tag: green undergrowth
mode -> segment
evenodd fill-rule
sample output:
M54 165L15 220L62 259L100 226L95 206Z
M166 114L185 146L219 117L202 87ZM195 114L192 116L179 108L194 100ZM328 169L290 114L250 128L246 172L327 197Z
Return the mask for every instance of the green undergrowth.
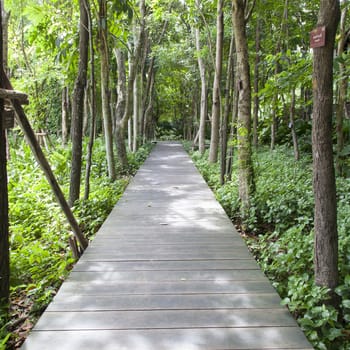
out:
M6 317L4 311L0 316L0 349L15 348L21 343L23 337L54 296L59 286L66 277L74 262L69 246L68 238L72 233L63 213L57 203L43 173L34 158L29 147L22 140L16 142L12 141L10 157L8 164L10 220L11 297L10 317ZM129 168L126 175L121 175L112 183L108 178L105 152L103 142L99 138L95 143L92 163L89 200L79 200L74 206L73 211L85 235L91 240L122 194L130 178L147 157L151 149L149 145L142 147L136 154L129 154ZM50 163L63 191L67 195L69 189L70 163L71 155L70 146L64 148L56 142L47 153ZM81 197L83 197L84 183L81 184Z
M243 235L249 247L263 270L282 298L282 304L287 305L298 321L301 327L315 348L319 350L350 350L350 199L350 179L337 179L338 203L339 259L340 283L335 292L339 295L340 303L338 309L324 303L329 291L315 285L313 267L313 205L311 157L306 155L296 163L290 150L284 146L272 152L268 150L260 150L254 157L254 166L256 190L252 198L249 218L243 225L247 228ZM233 167L233 178L222 187L219 183L219 164L209 164L207 154L201 157L198 152L191 152L192 158L205 179L214 191L218 200L235 223L240 226L236 162Z

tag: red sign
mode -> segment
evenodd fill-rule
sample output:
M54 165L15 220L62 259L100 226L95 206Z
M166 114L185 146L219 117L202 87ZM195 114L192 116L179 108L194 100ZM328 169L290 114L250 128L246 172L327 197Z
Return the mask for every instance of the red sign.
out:
M313 48L324 47L326 43L326 30L325 26L324 26L314 29L310 34L310 44L311 48Z

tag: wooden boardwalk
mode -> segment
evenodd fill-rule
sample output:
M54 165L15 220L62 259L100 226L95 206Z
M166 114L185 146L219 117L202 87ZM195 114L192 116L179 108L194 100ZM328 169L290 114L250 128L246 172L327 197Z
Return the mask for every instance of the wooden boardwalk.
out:
M82 257L22 347L23 350L169 350L238 349L242 350L289 349L308 350L312 348L286 308L281 306L279 297L259 268L223 210L179 143L158 143L149 158L141 168L87 250Z

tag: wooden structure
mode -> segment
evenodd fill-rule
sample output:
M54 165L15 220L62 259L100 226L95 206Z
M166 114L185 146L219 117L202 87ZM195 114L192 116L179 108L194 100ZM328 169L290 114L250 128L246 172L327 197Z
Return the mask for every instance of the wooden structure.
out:
M80 246L77 250L82 251L88 246L88 241L83 234L65 198L63 193L51 168L41 148L37 138L31 126L22 106L22 104L29 104L27 95L21 92L14 91L10 82L4 70L0 70L0 78L2 85L6 87L6 89L2 88L0 90L0 100L9 100L16 116L18 125L20 126L33 153L38 163L41 167L60 206L64 213Z
M266 349L276 349L312 350L311 346L287 309L281 305L279 297L250 254L245 244L187 155L179 143L158 143L151 155L139 171L93 241L87 249L24 344L21 350L33 350L49 348L53 350L143 350Z

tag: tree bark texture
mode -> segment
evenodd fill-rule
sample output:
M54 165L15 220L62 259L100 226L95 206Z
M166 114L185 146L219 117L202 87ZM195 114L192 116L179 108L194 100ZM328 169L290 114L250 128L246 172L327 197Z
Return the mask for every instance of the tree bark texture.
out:
M87 7L88 19L89 41L90 63L90 94L91 110L91 114L89 134L89 140L87 150L86 160L85 179L85 183L84 198L86 201L89 197L90 191L90 179L92 160L93 147L94 143L96 128L96 92L95 69L95 64L94 53L95 53L93 41L93 33L92 26L91 11L89 3L86 3Z
M152 69L151 74L150 78L149 76L150 82L150 89L148 99L148 103L146 108L144 112L145 116L144 117L144 124L145 122L144 129L145 139L149 140L152 136L152 126L153 106L153 95L155 80L155 71L156 70Z
M9 227L8 204L8 192L7 169L6 133L3 126L4 112L4 100L0 98L0 307L3 308L7 307L9 299L9 282L10 272L9 239ZM3 29L2 23L3 24L2 12L3 4L1 0L0 7L0 68L3 72L5 67L4 60ZM0 87L4 89L5 85L2 77L0 77Z
M69 127L69 95L68 87L64 87L62 91L62 98L61 109L62 107L61 115L62 121L61 119L62 134L61 132L62 141L62 145L65 146L66 145L68 141Z
M199 151L202 156L205 151L205 144L206 126L206 122L208 110L208 96L206 76L206 70L205 63L201 55L200 31L199 28L195 28L195 39L196 47L198 58L197 57L200 76L201 84L200 110L199 129ZM197 0L197 7L199 7L199 0Z
M84 110L84 95L87 79L88 51L89 36L88 27L88 17L85 4L85 0L79 0L80 16L80 25L79 48L79 60L78 75L75 82L73 94L72 109L72 128L71 132L72 142L72 160L70 178L69 203L72 207L75 201L79 199L80 193L82 162L82 134Z
M229 55L228 59L226 76L225 93L225 100L224 111L221 126L221 144L220 169L220 182L222 186L225 181L226 170L227 164L227 153L228 133L229 115L232 110L232 100L234 81L234 71L233 67L234 61L234 50L235 52L234 36L232 36L230 44Z
M212 110L211 131L211 135L209 155L209 163L216 163L218 159L219 140L219 136L221 111L221 95L220 91L221 81L222 65L223 43L224 28L223 13L223 0L218 0L217 9L217 26L216 49L216 54L215 71L213 87L213 99Z
M108 39L107 16L107 0L99 0L99 14L100 26L99 30L100 40L101 72L101 93L102 111L104 130L105 142L107 161L108 171L108 175L111 181L114 181L116 177L115 166L113 151L113 140L112 119L110 107L109 86L109 69L108 46Z
M142 50L142 43L144 34L145 26L145 0L140 0L140 21L141 19L140 25L139 38L136 42L133 48L130 46L129 65L129 70L128 79L126 100L126 104L124 114L122 121L122 126L124 130L128 125L129 120L132 114L133 104L133 90L134 82L136 78L141 57Z
M296 109L295 111L296 97L296 93L294 88L291 93L292 93L292 96L290 110L290 126L292 138L293 143L294 155L295 160L299 160L300 156L299 155L299 150L298 139L295 127L295 117Z
M116 121L115 136L117 152L118 159L122 169L127 169L128 165L127 153L125 143L125 130L122 123L123 115L124 117L126 107L127 99L126 75L125 68L125 57L123 51L117 47L114 52L117 62L118 76L118 80L117 93L118 97L116 109Z
M313 159L313 187L315 199L315 214L314 218L315 234L315 252L314 256L315 270L315 278L317 285L324 286L333 290L338 285L338 248L336 192L332 140L332 118L333 96L333 57L335 37L340 15L340 6L338 0L321 0L318 18L318 26L326 26L326 47L314 48L313 71L313 116L312 137Z
M255 149L258 147L258 131L259 111L259 98L258 94L259 90L260 68L259 70L260 60L260 54L261 46L260 42L261 38L261 19L258 17L256 25L255 46L255 55L254 78L254 99L253 122L253 145Z
M7 175L7 166L6 143L6 138L5 129L3 128L4 106L4 101L0 99L0 307L3 307L7 305L9 298L9 277L10 273L9 260L9 229L8 206L8 198Z
M251 142L251 96L250 75L248 51L246 32L245 9L246 2L242 0L233 0L233 26L234 30L237 56L237 82L239 92L238 103L237 133L238 149L238 169L239 191L239 196L241 203L241 215L243 219L247 217L250 205L250 198L253 187L253 176Z

